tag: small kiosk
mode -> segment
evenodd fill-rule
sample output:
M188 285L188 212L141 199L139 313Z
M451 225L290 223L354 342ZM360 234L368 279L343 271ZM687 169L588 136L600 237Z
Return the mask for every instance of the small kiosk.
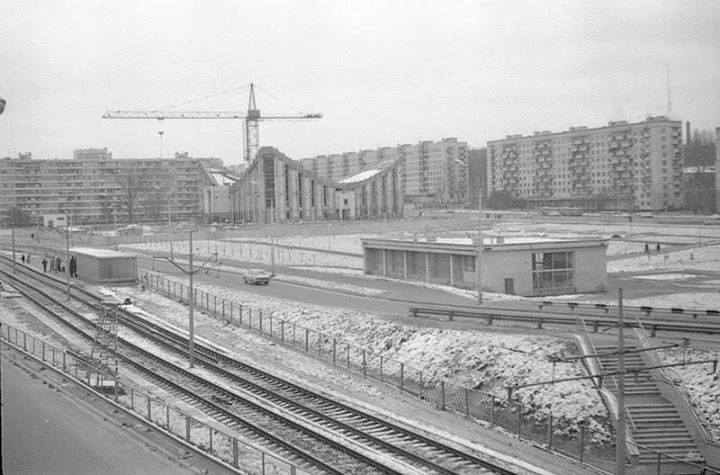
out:
M89 283L95 284L118 285L133 285L137 282L136 263L136 255L129 253L97 248L86 248L76 247L70 249L71 257L75 256L77 263L77 272L78 278Z

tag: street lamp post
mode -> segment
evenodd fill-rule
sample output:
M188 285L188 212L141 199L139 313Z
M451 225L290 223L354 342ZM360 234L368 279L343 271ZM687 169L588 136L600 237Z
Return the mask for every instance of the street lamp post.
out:
M66 227L65 231L66 239L66 264L65 268L66 276L66 290L67 300L69 301L71 297L70 294L70 243L69 245L70 238L69 215L66 215Z
M15 222L14 217L11 216L11 230L12 252L12 265L13 273L17 272L16 271L16 257L15 236Z
M482 286L482 282L481 261L483 249L482 217L482 198L480 192L478 195L478 238L476 264L476 274L477 296L477 305L483 305Z

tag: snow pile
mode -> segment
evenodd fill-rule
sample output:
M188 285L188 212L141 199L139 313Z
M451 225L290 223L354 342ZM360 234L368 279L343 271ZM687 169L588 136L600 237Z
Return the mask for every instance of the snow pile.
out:
M491 393L501 400L506 400L508 387L550 380L553 374L553 364L546 358L551 355L566 355L574 352L574 348L565 340L543 336L507 335L487 332L416 327L380 319L371 314L345 309L323 307L202 284L197 284L199 290L210 292L220 297L230 298L247 306L262 309L264 313L321 333L327 338L335 338L356 348L368 351L370 366L378 365L380 356L384 358L386 375L391 372L391 360L405 363L407 378L417 374L413 369L421 371L424 383L432 387L444 380L449 383ZM576 434L580 423L588 423L597 444L610 440L606 410L599 396L588 379L519 389L513 393L513 399L526 407L522 413L539 421L545 420L548 412L565 422L556 421L556 433ZM575 363L557 363L554 375L555 379L587 375L582 365Z
M712 375L712 363L696 364L666 369L666 373L675 383L680 385L688 394L690 402L704 425L708 430L713 440L720 442L720 370ZM658 353L662 363L667 364L713 359L720 359L720 350L708 350L675 348L667 350L659 350Z

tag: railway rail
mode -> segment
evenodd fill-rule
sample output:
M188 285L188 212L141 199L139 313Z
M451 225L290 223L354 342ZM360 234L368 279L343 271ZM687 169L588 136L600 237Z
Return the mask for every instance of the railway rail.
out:
M177 388L178 384L169 378L160 379L160 385L182 395L182 398L202 407L222 422L239 424L236 413L230 411L242 406L242 416L247 417L248 408L261 413L258 426L279 418L280 413L289 415L299 431L320 427L322 431L333 435L328 445L343 454L349 450L339 440L361 449L362 454L353 454L360 462L345 462L342 471L346 471L354 463L352 473L362 473L361 465L366 464L368 472L394 473L393 469L376 461L385 457L397 461L399 467L426 473L492 473L505 474L511 471L472 454L322 395L233 359L222 353L195 343L195 361L206 370L236 388L230 391L203 380L179 368L172 368L173 373L183 375L185 388ZM186 357L187 339L162 326L150 322L121 307L121 323L166 349L182 356ZM28 277L45 280L47 285L63 288L64 284L28 268L17 266ZM103 299L80 286L74 286L75 299L82 294L86 304L91 305ZM281 455L287 458L301 456L286 452L291 449L275 441L283 451ZM159 361L152 360L154 365L167 364L163 359ZM322 471L337 473L328 465ZM315 461L316 466L322 467L322 462ZM132 347L123 342L123 349ZM297 445L297 436L291 439Z

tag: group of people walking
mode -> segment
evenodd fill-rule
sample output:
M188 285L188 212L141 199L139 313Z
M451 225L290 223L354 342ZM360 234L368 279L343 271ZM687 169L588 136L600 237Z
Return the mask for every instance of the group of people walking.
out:
M55 272L55 273L68 271L70 273L70 277L77 277L77 261L75 256L71 256L67 269L62 266L62 259L58 256L51 256L48 261L48 256L45 256L40 264L42 264L44 273L48 272L48 263L50 272Z

